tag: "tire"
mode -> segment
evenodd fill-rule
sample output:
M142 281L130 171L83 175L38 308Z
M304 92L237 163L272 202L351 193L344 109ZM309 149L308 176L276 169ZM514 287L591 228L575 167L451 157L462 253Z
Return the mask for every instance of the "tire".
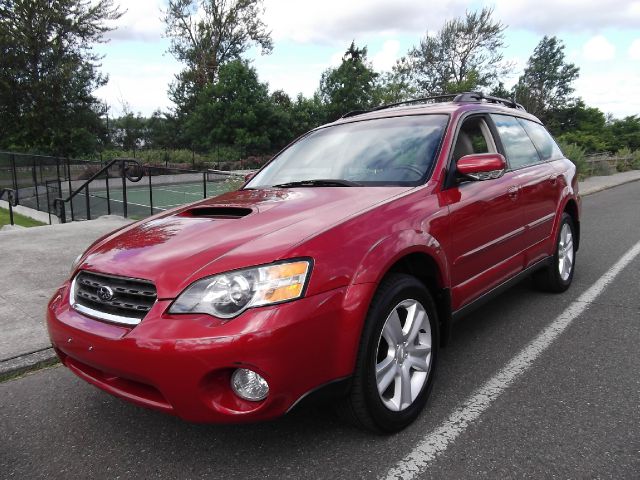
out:
M382 281L371 303L364 326L358 353L351 391L339 407L339 414L359 427L379 433L389 434L401 430L413 422L425 406L432 388L437 362L439 339L437 311L432 296L422 283L412 276L403 274L391 274Z
M554 254L552 258L552 264L544 269L534 273L533 277L535 286L540 290L555 293L560 293L566 291L571 285L575 269L576 252L575 249L575 228L573 220L571 216L564 212L559 226L554 248Z

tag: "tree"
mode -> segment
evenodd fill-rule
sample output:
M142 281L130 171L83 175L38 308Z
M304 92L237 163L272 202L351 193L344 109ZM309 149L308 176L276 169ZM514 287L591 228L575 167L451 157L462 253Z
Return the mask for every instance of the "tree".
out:
M325 106L317 93L310 98L306 98L300 93L296 98L291 107L290 117L291 119L291 134L287 141L290 141L314 128L319 126L326 122L327 114Z
M261 18L264 10L262 0L169 0L164 19L167 35L171 40L170 52L180 61L185 64L185 69L176 76L176 81L170 86L170 94L180 113L188 112L193 109L195 99L202 90L216 81L219 68L226 63L238 59L251 45L257 45L262 49L262 53L270 53L272 49L271 35Z
M270 135L274 117L274 108L266 84L259 82L256 70L245 61L236 60L220 66L217 81L206 86L197 96L193 113L188 116L186 122L186 132L193 145L199 150L211 150L220 145L231 145L240 146L249 153L268 152L272 147L272 139Z
M520 103L530 112L546 121L549 112L565 107L570 104L572 100L571 95L574 90L572 83L579 77L579 68L573 64L565 62L564 46L561 40L554 37L544 36L537 46L529 59L523 74L514 88L516 100Z
M588 152L606 151L611 138L604 113L597 108L587 107L582 100L577 100L568 105L549 111L545 114L547 128L563 142L569 144L575 144Z
M120 18L121 13L111 0L99 0L91 2L86 0L13 0L0 2L0 148L6 148L62 155L74 155L93 152L104 129L100 117L105 111L104 107L93 95L93 91L106 83L107 78L98 71L100 57L91 51L93 44L104 42L104 34L113 29L106 22Z
M156 110L151 117L146 120L147 135L146 144L149 148L162 149L173 148L176 144L176 132L172 123L172 118L159 110Z
M609 146L609 150L616 151L626 148L633 150L637 150L640 149L640 116L636 115L632 115L621 119L611 121L609 128L611 135Z
M417 91L407 70L400 68L395 68L390 72L385 72L379 76L379 95L381 104L386 104L395 103L417 97Z
M128 111L122 116L111 121L110 126L110 135L112 143L116 146L126 151L133 151L135 156L135 151L148 144L147 137L148 133L147 128L147 119L138 114Z
M489 93L489 95L500 98L509 99L513 97L513 92L507 89L502 81L499 81L493 88Z
M326 112L330 121L335 120L345 113L356 110L365 110L377 104L379 98L377 81L379 74L374 71L372 66L367 60L367 47L357 48L353 41L343 56L340 67L327 69L322 75L318 93L326 107Z
M393 68L396 75L408 77L419 96L426 96L490 88L501 78L511 70L511 65L503 62L504 35L505 25L492 19L493 9L484 7L480 12L466 12L465 16L448 21L444 25L435 35L426 34L419 44L410 49L407 56L402 58Z

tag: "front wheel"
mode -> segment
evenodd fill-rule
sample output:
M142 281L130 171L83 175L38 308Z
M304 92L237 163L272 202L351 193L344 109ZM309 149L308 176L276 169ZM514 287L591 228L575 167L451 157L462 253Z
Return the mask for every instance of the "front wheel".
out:
M432 387L438 350L438 323L435 305L429 292L422 283L412 276L394 273L383 280L371 304L364 327L351 392L341 407L342 413L359 426L381 433L391 433L401 430L415 420L425 406Z
M574 273L576 256L575 245L575 229L572 217L565 212L562 216L557 235L554 255L552 258L552 264L548 267L535 273L533 277L536 287L542 290L556 293L560 293L566 291L572 283Z

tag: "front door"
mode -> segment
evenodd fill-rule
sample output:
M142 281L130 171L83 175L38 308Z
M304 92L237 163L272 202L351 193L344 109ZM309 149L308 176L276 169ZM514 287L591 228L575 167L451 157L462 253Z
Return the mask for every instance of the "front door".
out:
M469 302L520 271L523 267L522 240L524 225L521 207L518 175L514 172L507 172L501 178L482 181L457 181L441 192L442 200L448 205L451 230L451 243L449 255L452 260L450 273L451 281L452 307L457 310ZM457 135L452 161L452 169L462 156L474 153L496 152L496 146L484 115L466 118Z

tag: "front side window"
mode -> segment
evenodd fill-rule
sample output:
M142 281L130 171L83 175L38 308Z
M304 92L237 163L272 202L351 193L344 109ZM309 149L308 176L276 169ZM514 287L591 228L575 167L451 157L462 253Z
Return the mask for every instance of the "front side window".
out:
M424 180L434 161L448 121L448 115L434 114L368 120L329 126L310 133L282 152L250 181L245 188L265 188L307 181L309 186L313 186L313 181L328 180L358 185L417 185Z
M554 140L545 128L541 125L532 121L523 119L519 119L520 123L522 124L530 138L536 147L542 160L548 160L556 158L562 158L563 156L559 148Z
M512 169L520 168L528 165L532 165L540 162L540 157L534 145L517 118L508 115L490 114L493 120L504 148L507 159Z
M488 128L483 118L479 116L475 116L465 120L458 133L455 146L453 152L454 161L456 162L464 156L474 154L494 152L495 148Z

